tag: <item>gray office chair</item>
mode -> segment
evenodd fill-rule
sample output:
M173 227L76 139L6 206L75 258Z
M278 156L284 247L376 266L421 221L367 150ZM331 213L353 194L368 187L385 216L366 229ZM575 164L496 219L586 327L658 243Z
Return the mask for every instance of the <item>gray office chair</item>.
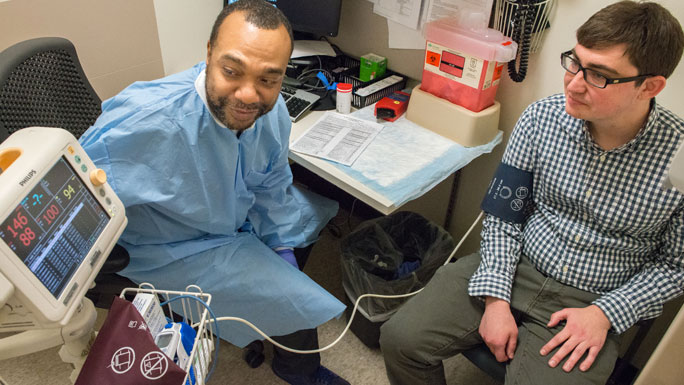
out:
M505 378L506 368L506 363L498 362L487 346L483 343L463 352L462 354L477 367L499 382L503 383Z
M0 117L0 131L5 131L9 134L28 126L37 125L65 128L78 138L90 127L101 113L101 101L87 79L80 64L74 46L66 39L54 37L47 37L23 41L4 50L0 55L0 106L2 113Z
M0 52L0 142L19 129L32 126L60 127L66 129L78 138L93 124L101 112L101 101L86 77L72 43L67 39L55 37L43 37L20 42ZM128 265L129 257L125 249L117 245L105 262L96 280L95 295L91 296L97 306L108 307L111 300L109 294L115 295L126 286L135 286L131 281L114 274Z

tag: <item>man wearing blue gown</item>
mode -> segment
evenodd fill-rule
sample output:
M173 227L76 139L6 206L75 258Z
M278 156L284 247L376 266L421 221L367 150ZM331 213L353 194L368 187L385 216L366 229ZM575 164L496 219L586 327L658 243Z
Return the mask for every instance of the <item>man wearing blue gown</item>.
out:
M193 283L213 295L212 308L217 316L234 316L246 319L288 346L301 349L318 348L316 327L341 314L345 306L299 270L293 249L310 245L337 210L337 203L292 186L292 176L288 162L288 142L291 125L286 107L279 92L293 45L291 27L281 12L263 0L243 0L227 6L219 15L214 25L208 45L207 60L186 71L151 82L136 82L103 104L103 113L81 139L81 143L96 164L107 172L108 181L125 205L129 223L119 242L130 253L130 263L121 274L137 282L150 282L158 288L180 290ZM276 348L274 354L272 370L289 384L349 384L321 365L319 354L298 355ZM241 347L261 337L242 323L222 322L220 326L221 337Z

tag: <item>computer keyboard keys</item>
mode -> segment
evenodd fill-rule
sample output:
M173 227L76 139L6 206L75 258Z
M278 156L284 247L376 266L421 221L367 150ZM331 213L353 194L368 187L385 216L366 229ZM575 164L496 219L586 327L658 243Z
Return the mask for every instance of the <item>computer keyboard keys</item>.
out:
M303 113L310 109L314 103L318 101L320 97L317 95L307 91L284 85L281 89L281 94L286 102L286 105L292 122L296 122L301 117Z

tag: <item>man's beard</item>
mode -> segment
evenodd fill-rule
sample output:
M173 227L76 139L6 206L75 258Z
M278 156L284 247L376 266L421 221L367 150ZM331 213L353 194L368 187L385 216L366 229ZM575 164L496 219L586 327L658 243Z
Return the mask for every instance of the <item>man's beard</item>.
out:
M277 99L270 104L260 103L245 104L236 99L231 99L227 96L213 97L210 93L211 88L208 83L206 88L207 94L207 104L214 117L230 129L241 131L245 130L252 126L255 120L269 112L274 106ZM256 110L257 112L253 120L247 123L235 121L231 121L230 117L226 110L229 108L235 108L243 110Z

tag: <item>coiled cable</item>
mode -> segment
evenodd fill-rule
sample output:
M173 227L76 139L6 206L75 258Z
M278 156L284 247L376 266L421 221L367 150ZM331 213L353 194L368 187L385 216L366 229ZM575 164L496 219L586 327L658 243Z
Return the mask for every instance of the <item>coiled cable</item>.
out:
M532 10L532 6L533 0L519 0L515 16L513 22L512 40L518 43L518 53L517 58L508 62L508 67L509 77L516 82L521 82L525 79L526 75L530 49L531 45L531 37L533 25L534 12ZM519 60L519 66L516 70L516 61Z

